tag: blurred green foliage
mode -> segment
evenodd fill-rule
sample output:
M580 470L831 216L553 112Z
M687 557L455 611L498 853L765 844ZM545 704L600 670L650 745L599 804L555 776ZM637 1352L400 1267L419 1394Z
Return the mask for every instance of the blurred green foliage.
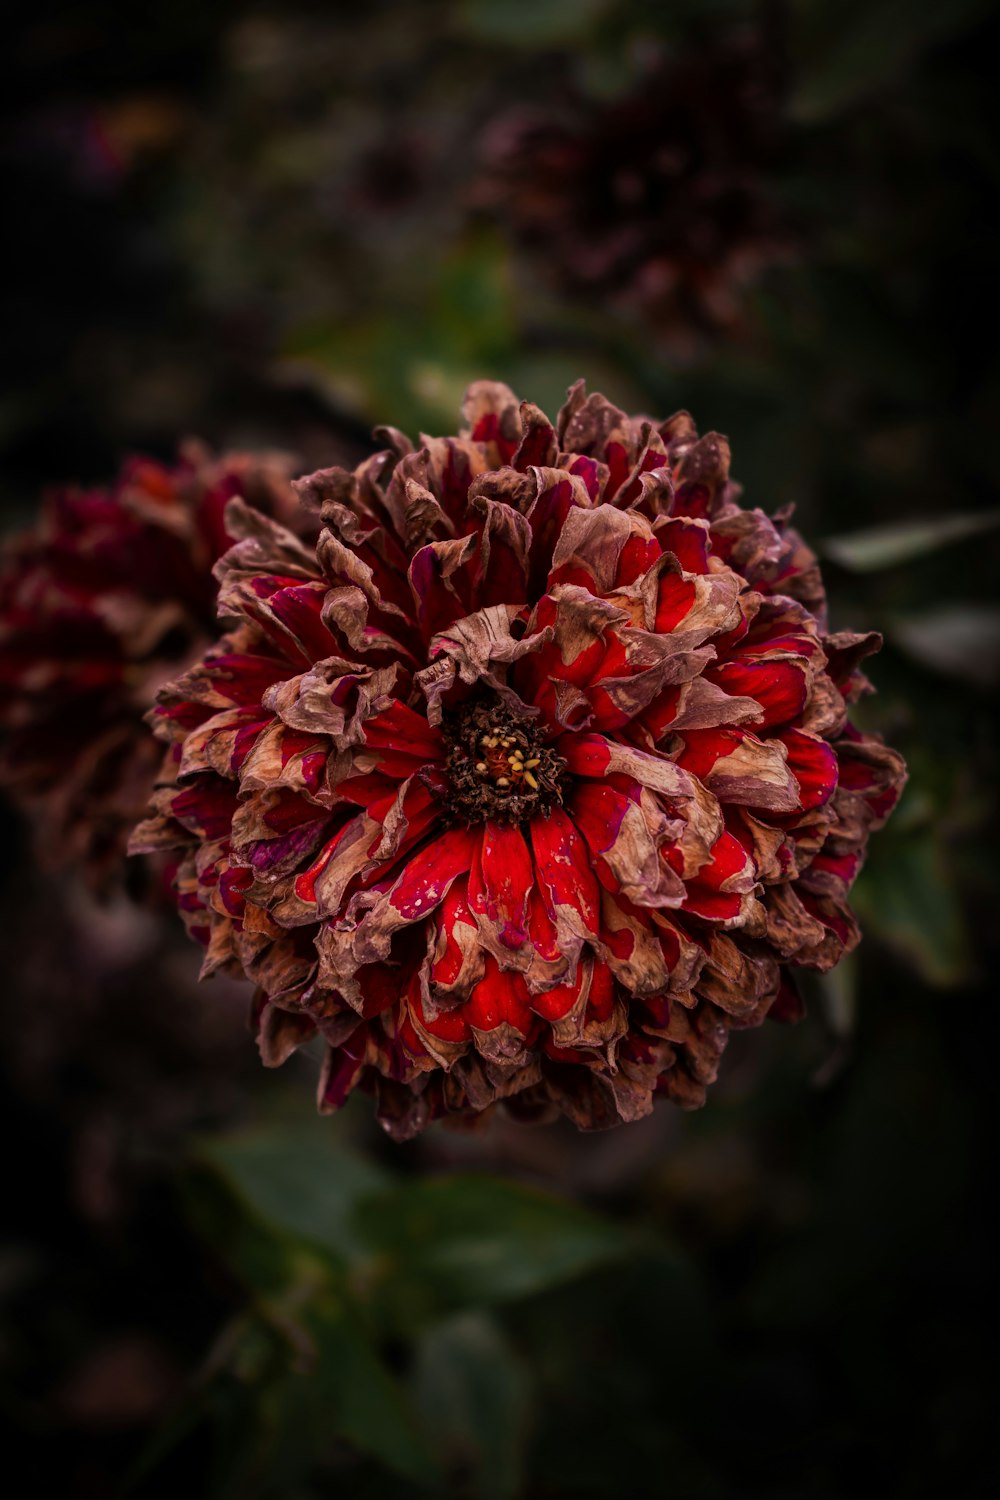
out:
M512 1500L519 1491L529 1384L526 1370L489 1314L490 1308L543 1293L602 1264L636 1254L642 1238L562 1199L500 1178L464 1173L407 1180L336 1144L326 1121L315 1120L202 1142L181 1183L186 1215L235 1286L239 1304L188 1398L140 1461L132 1480L136 1488L163 1463L173 1446L204 1426L214 1437L216 1458L207 1496L285 1495L323 1460L336 1463L339 1445L369 1456L384 1470L427 1490L445 1484L449 1467L467 1474L471 1492L485 1500ZM230 1433L251 1433L234 1464Z

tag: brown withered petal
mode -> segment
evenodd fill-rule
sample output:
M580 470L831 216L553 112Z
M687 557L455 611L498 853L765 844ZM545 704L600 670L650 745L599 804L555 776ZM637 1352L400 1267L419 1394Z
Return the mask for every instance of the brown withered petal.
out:
M442 1116L473 1116L498 1105L527 1120L562 1112L586 1130L641 1118L661 1095L688 1109L703 1103L732 1030L800 1014L793 970L828 968L859 939L847 898L871 832L887 818L906 776L898 754L850 724L849 704L867 686L858 668L878 637L829 633L817 560L787 522L739 505L723 437L699 434L686 412L659 423L629 416L577 383L555 422L495 382L469 388L459 435L411 443L387 429L388 448L354 470L321 470L295 485L321 512L323 528L314 546L236 501L226 515L235 542L217 568L228 634L161 694L150 720L168 747L159 787L132 847L177 850L179 907L193 937L205 947L204 971L243 974L257 985L253 1014L264 1063L276 1066L307 1040L325 1041L319 1108L336 1110L356 1087L373 1095L384 1128L403 1139Z

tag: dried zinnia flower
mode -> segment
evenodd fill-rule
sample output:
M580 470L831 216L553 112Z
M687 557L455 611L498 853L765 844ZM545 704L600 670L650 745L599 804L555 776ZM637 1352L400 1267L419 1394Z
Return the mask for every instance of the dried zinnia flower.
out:
M684 412L658 427L574 386L556 423L500 385L480 382L467 393L463 434L411 444L387 429L388 448L352 472L330 468L297 483L321 508L324 527L315 550L237 503L227 524L243 536L219 564L221 610L236 624L196 668L164 692L152 718L170 746L164 783L134 848L180 848L179 903L192 934L207 947L204 969L243 972L259 985L255 1007L264 1062L276 1064L318 1033L327 1043L319 1104L335 1110L356 1086L374 1093L385 1128L406 1138L443 1113L480 1113L498 1100L523 1117L561 1110L583 1128L603 1127L646 1114L659 1093L689 1107L702 1103L731 1029L797 1013L792 968L829 969L859 938L846 898L870 833L890 812L905 776L899 755L849 725L846 705L865 685L856 663L879 645L876 635L827 634L816 560L792 530L736 503L724 438L698 435Z
M517 107L496 120L486 136L483 173L475 194L480 205L497 214L528 249L537 252L542 272L565 292L599 297L641 314L646 327L684 348L715 330L736 331L743 316L746 288L764 267L786 256L790 236L766 180L780 149L780 88L774 48L763 36L748 34L656 59L627 95L599 104L573 93L561 109L551 104Z
M130 831L147 803L162 755L143 718L162 683L200 655L216 632L213 563L232 544L223 520L227 502L238 494L291 525L301 509L290 486L291 461L284 456L233 454L216 459L197 443L188 443L173 467L139 457L125 462L113 487L59 490L48 496L40 523L6 545L0 570L0 782L29 810L38 826L40 853L49 864L79 863L96 884L107 883L121 867Z

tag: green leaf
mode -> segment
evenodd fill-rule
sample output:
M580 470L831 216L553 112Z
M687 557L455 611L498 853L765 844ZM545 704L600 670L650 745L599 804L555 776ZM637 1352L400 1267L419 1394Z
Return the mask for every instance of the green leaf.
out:
M927 983L941 987L957 986L968 978L971 966L970 944L958 891L944 849L932 825L913 829L900 838L891 829L874 840L869 861L854 887L852 900L864 928L893 946L913 966Z
M329 1293L311 1308L310 1325L317 1343L317 1364L310 1378L316 1383L312 1395L317 1417L315 1432L322 1432L324 1420L333 1422L339 1434L394 1472L417 1483L432 1484L438 1476L438 1468L421 1437L411 1407L380 1359L363 1324L346 1298Z
M990 0L952 0L946 6L932 0L881 0L877 4L868 2L857 7L854 16L842 3L826 7L830 24L813 41L813 62L800 58L797 73L799 82L788 107L793 118L808 124L826 121L866 96L892 84L917 57L986 16L991 8Z
M502 42L521 47L532 47L563 42L580 42L583 34L607 7L609 0L533 0L530 5L512 5L509 0L464 0L459 11L460 23L467 34L488 42Z
M197 1163L182 1175L179 1186L183 1209L187 1220L239 1283L246 1288L258 1306L283 1296L297 1274L296 1258L302 1252L296 1242L284 1237L257 1215L251 1204L244 1201L229 1183L207 1166Z
M437 1473L404 1395L382 1361L339 1260L313 1250L311 1243L258 1216L256 1207L215 1169L203 1165L189 1173L183 1188L189 1214L209 1244L245 1288L251 1313L234 1345L216 1361L215 1382L231 1378L251 1392L253 1427L260 1444L259 1466L269 1471L280 1463L276 1453L302 1446L307 1455L315 1444L343 1440L372 1455L393 1472L418 1484L432 1483ZM288 1198L276 1192L274 1172L277 1142L263 1146L263 1135L252 1151L238 1142L214 1142L212 1153L231 1164L284 1213L295 1196L296 1182L288 1183ZM318 1170L314 1188L299 1175L307 1204L322 1188L323 1176ZM319 1222L314 1208L301 1208L313 1231ZM336 1236L335 1251L353 1242Z
M332 1263L400 1306L450 1310L511 1300L567 1279L633 1247L632 1236L574 1203L513 1182L472 1174L399 1182L364 1158L346 1151L329 1139L329 1121L320 1120L313 1126L278 1127L203 1141L187 1185L192 1217L243 1281L266 1292L288 1280L290 1256L304 1265L317 1250L333 1256Z
M855 1030L858 1001L858 973L855 955L849 955L827 973L817 976L817 984L826 1021L833 1036L840 1040L848 1039Z
M272 1126L237 1134L206 1138L198 1148L198 1158L212 1167L266 1222L316 1243L346 1259L355 1259L365 1249L353 1226L353 1216L360 1200L386 1190L392 1179L369 1159L347 1150L335 1141L329 1120L318 1118L289 1126Z
M481 1312L465 1313L427 1329L417 1344L411 1387L424 1427L450 1471L465 1476L467 1492L475 1500L514 1500L521 1493L529 1404L529 1374L493 1320Z
M523 1297L569 1279L634 1248L636 1236L576 1205L532 1188L485 1176L465 1174L408 1183L377 1201L369 1201L360 1207L360 1226L372 1244L381 1248L384 1259L377 1295L382 1295L384 1313L405 1327L444 1310L492 1305Z
M483 233L467 236L446 255L435 258L415 272L415 283L383 300L379 307L349 323L322 324L302 329L287 341L281 362L286 372L308 380L368 421L390 421L406 430L453 430L456 413L467 385L476 378L504 378L517 344L518 306L511 274L509 249L499 236Z
M1000 682L1000 607L971 603L943 605L923 612L891 617L887 633L892 641L915 660L950 677L956 677L988 689Z
M936 552L956 542L989 532L1000 526L1000 508L982 512L954 514L920 521L896 523L827 539L822 543L822 551L835 562L854 572L871 572L901 564Z

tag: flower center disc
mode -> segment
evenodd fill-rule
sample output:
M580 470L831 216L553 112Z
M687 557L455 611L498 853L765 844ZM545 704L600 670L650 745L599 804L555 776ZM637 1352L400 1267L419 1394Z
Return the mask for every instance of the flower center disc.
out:
M496 699L468 704L448 716L442 726L449 747L446 766L449 783L448 806L453 817L471 824L491 819L514 824L547 814L562 801L561 781L566 762L552 750L539 742L535 722Z

